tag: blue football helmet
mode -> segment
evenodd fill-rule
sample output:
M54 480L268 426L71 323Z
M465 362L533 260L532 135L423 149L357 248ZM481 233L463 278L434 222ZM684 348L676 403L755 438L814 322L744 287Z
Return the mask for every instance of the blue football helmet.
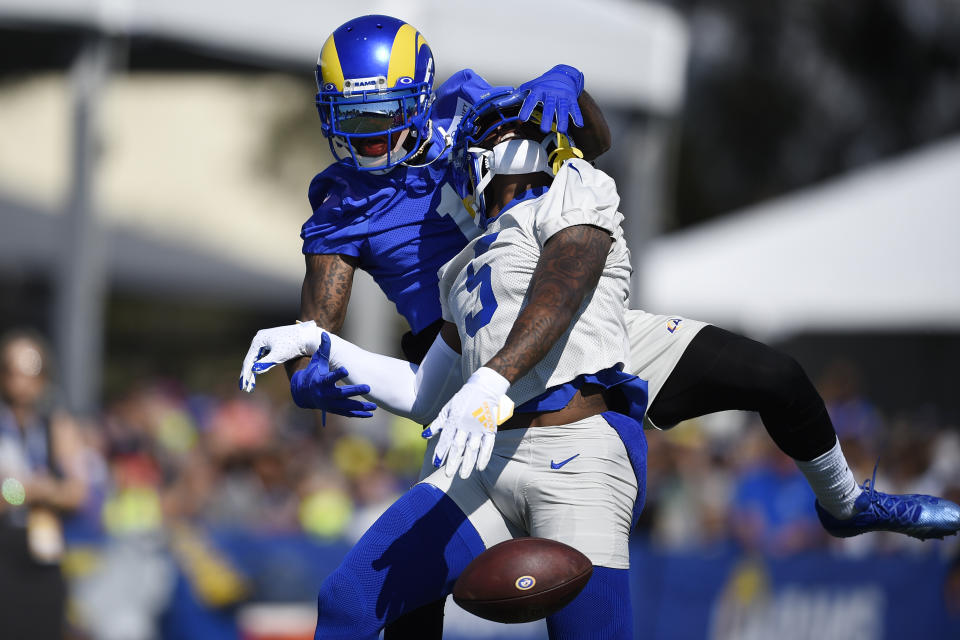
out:
M434 61L431 50L422 35L412 26L395 18L379 15L368 15L351 20L336 29L326 41L320 52L316 69L318 91L316 99L323 135L327 138L335 158L360 170L381 170L391 168L413 156L430 136L429 111L433 95Z
M459 123L455 133L451 158L453 185L477 226L484 230L489 222L484 191L495 175L532 173L542 171L554 177L564 162L570 158L583 156L568 136L557 132L556 124L546 135L538 130L542 112L539 106L527 121L522 121L519 114L527 92L498 87L482 98L468 110ZM515 136L503 135L511 131L517 131Z

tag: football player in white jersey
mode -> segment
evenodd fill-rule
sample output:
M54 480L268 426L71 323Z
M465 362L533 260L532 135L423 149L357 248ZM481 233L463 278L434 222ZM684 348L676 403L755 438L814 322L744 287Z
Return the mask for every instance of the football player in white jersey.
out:
M507 90L482 99L465 118L475 136L458 136L454 158L465 174L460 187L485 195L474 199L476 219L485 230L440 270L440 296L445 324L420 366L367 352L314 326L319 347L311 366L296 376L324 375L330 368L349 367L349 379L363 379L370 387L369 397L388 410L421 422L432 422L424 437L439 436L433 456L438 469L402 497L374 524L321 586L317 638L375 638L385 624L410 610L447 595L464 566L487 547L518 535L545 537L567 543L590 557L595 570L586 588L571 605L547 620L551 638L631 639L628 537L643 504L646 448L641 422L646 408L646 382L623 371L629 346L624 317L629 288L629 256L620 227L619 199L613 180L578 157L565 136L540 132L538 124L521 123L518 114L522 98Z

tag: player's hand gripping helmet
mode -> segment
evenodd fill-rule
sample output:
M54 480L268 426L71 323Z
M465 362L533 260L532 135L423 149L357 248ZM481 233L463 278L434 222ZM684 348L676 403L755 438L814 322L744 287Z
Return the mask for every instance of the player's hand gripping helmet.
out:
M534 111L527 123L518 116L526 94L508 88L495 90L477 102L462 118L455 133L451 157L454 187L474 221L481 229L485 229L488 222L484 191L495 175L511 175L540 172L555 176L564 162L571 158L584 156L568 136L557 132L555 123L550 132L545 134L539 130L541 110Z
M361 170L380 170L392 167L410 158L429 137L429 110L433 92L434 62L430 48L421 34L412 26L398 19L380 15L368 15L351 20L335 30L322 46L316 69L318 91L316 99L323 134L328 140L334 157Z

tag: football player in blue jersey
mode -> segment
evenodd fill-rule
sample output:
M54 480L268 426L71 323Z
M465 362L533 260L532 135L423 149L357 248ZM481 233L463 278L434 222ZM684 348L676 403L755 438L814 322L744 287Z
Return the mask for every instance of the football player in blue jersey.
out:
M363 16L338 27L322 46L316 70L317 90L316 102L322 130L337 161L313 178L308 193L313 214L301 230L306 269L301 298L301 320L311 320L333 332L341 330L356 268L369 272L411 327L401 344L406 359L419 363L439 331L441 323L436 271L480 232L452 187L449 160L450 135L466 109L493 88L469 68L456 73L434 93L434 59L424 36L410 25L388 16ZM526 118L540 105L542 130L549 130L552 123L560 132L575 131L586 159L593 159L610 147L610 135L599 109L583 87L583 74L571 67L559 65L519 88L528 97L523 107ZM302 347L303 326L286 333L261 332L255 337L244 364L240 387L252 391L256 374L286 361L289 374L303 366L316 348ZM294 399L301 406L353 417L369 416L375 405L353 397L367 390L365 385L336 385L343 372L331 372L310 389L294 389ZM386 639L441 637L443 601L419 617L402 619L387 629Z
M301 301L301 318L335 332L342 326L355 268L368 270L412 327L401 345L408 360L418 363L441 327L436 271L477 234L451 185L448 136L466 110L493 89L469 69L459 72L439 88L431 106L427 89L432 79L432 57L420 33L399 21L381 16L367 16L341 26L324 45L318 66L318 102L323 130L338 161L315 178L309 192L314 214L302 229L307 269ZM870 481L858 487L843 455L824 405L805 373L793 359L765 345L692 319L630 311L627 316L634 373L649 381L649 423L664 427L704 414L729 409L757 411L774 442L797 462L817 496L817 513L832 535L847 536L875 530L891 530L921 538L940 537L960 530L960 511L955 504L925 496L895 496L878 492ZM517 89L526 99L519 116L525 120L540 101L544 104L541 128L549 130L555 118L557 131L566 130L570 119L587 127L574 131L577 142L586 141L588 160L609 147L609 136L577 70L562 65ZM344 369L329 371L316 364L292 380L291 391L298 405L353 416L369 416L375 405L353 397L370 391L366 384L336 385L347 375ZM252 391L256 374L317 351L316 325L307 323L258 332L244 362L240 386ZM413 637L430 637L438 628L427 631L421 619L408 632Z

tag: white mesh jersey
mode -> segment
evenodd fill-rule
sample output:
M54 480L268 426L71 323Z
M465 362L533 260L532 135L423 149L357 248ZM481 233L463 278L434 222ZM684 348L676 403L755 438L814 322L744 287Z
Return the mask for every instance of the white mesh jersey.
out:
M570 226L591 225L608 231L613 240L602 275L595 291L584 300L571 325L542 360L528 373L511 385L507 395L518 405L537 396L550 387L568 382L582 374L590 374L618 365L629 369L629 346L624 319L624 312L629 294L630 262L621 227L623 216L618 212L619 198L613 179L583 160L573 159L563 164L548 191L539 197L514 204L490 222L485 234L471 241L462 251L439 270L439 284L443 318L456 324L462 344L462 374L464 379L488 362L503 346L516 319L527 303L527 290L544 244L556 233Z

